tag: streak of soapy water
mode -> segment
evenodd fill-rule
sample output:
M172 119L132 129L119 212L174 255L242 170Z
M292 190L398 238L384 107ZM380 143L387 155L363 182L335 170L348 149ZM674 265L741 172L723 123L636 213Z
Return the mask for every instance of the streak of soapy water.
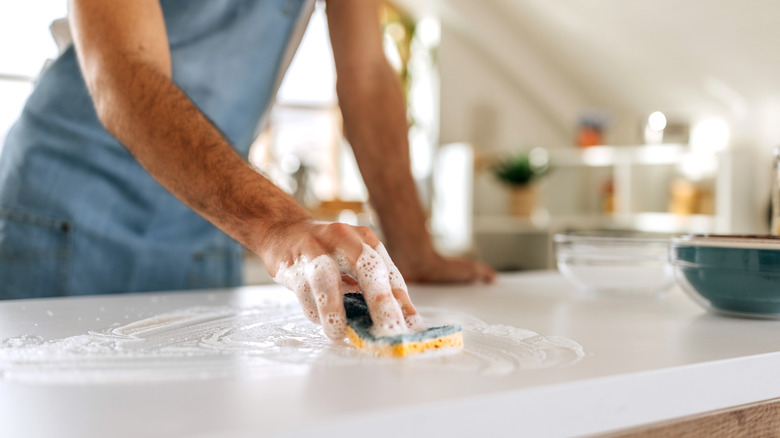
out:
M504 376L517 370L548 368L575 363L585 356L582 347L570 339L554 336L543 336L531 331L503 325L491 325L469 315L430 308L419 308L428 325L459 324L463 327L465 349L427 353L402 359L383 358L370 356L345 344L334 343L325 337L321 328L306 319L297 304L247 308L209 307L191 308L147 318L119 327L56 340L46 340L33 336L21 336L0 341L0 375L3 379L36 382L90 383L182 380L241 376L260 377L305 373L313 367L368 365L397 367L401 362L405 370L417 368Z

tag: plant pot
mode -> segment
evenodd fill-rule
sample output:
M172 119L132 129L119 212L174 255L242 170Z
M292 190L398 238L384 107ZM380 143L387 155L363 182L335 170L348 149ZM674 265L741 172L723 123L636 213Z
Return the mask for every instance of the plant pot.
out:
M538 194L535 186L531 185L522 186L512 187L510 190L510 213L514 216L527 218L531 216L535 209L538 201Z

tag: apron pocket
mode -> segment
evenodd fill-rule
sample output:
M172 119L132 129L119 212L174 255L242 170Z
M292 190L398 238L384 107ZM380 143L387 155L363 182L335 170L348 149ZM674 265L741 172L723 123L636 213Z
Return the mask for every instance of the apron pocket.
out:
M72 224L65 220L3 208L0 208L0 299L52 297L65 295L70 261Z

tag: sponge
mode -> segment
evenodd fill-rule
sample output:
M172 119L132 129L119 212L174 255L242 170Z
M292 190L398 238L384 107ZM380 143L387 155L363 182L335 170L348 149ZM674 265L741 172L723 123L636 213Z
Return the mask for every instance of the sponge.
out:
M381 356L401 357L433 349L452 348L463 348L462 328L457 325L449 325L429 328L415 333L376 337L370 331L373 324L363 294L349 293L343 296L347 319L347 335L352 344L356 347Z

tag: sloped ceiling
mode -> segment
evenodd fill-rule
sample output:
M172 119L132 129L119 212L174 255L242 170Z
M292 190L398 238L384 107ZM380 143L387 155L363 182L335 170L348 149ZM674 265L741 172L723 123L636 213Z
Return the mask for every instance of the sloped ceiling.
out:
M400 5L420 15L436 15L444 25L472 35L486 31L484 25L466 26L475 7L491 16L495 26L508 29L514 37L490 42L492 46L502 49L503 56L512 57L519 44L534 46L537 62L556 72L571 90L571 99L591 105L631 109L640 114L658 109L684 115L719 112L738 117L744 116L755 102L780 95L780 2L768 0L660 0L649 1L593 0L397 0ZM522 78L523 73L517 69L516 74Z

